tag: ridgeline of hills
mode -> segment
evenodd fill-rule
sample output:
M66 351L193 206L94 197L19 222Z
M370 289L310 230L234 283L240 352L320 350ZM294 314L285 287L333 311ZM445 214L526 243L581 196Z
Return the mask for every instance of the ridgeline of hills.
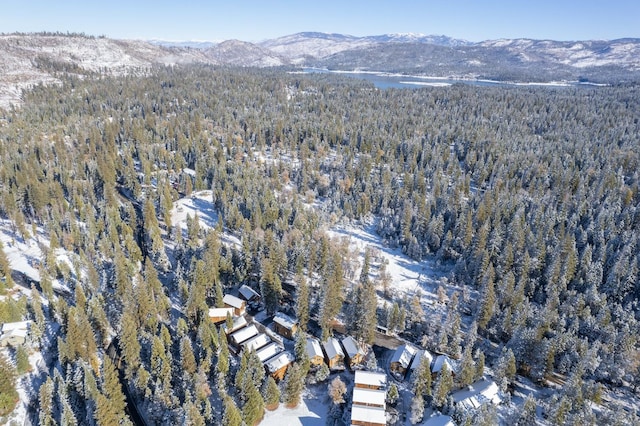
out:
M0 107L20 102L21 89L39 83L56 83L58 71L83 74L100 73L118 74L142 72L155 64L203 63L217 65L268 67L277 66L308 66L342 70L359 70L409 73L443 77L485 78L500 80L527 81L573 80L584 79L599 82L616 83L640 80L640 39L629 38L606 41L563 41L516 39L491 40L477 43L441 36L426 36L418 34L395 34L361 37L339 34L304 32L256 43L232 40L217 43L205 42L176 42L119 40L75 34L50 33L0 35Z

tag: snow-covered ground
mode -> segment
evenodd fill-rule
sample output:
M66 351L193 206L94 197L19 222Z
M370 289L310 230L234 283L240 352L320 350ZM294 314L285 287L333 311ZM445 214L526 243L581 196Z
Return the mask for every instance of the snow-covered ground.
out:
M287 408L282 403L275 411L267 411L263 420L259 425L263 426L325 426L329 407L323 397L327 397L326 392L322 395L311 395L308 391L304 396L302 402L295 408L291 409Z
M420 289L422 303L426 306L433 305L437 299L436 292L438 286L448 281L449 269L441 267L431 260L416 261L409 258L398 248L392 248L385 246L375 230L376 226L374 221L361 225L337 226L327 231L328 235L332 238L348 238L350 242L350 248L358 254L360 264L362 264L366 248L372 249L374 253L378 253L387 263L386 270L391 277L392 284L390 288L397 298L401 299L404 295L413 296ZM359 276L358 270L355 276Z

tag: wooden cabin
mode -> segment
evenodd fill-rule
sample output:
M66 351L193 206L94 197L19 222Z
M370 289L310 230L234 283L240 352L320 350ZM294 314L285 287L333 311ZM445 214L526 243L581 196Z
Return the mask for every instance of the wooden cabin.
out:
M344 350L345 357L350 368L352 368L357 365L361 364L364 360L366 353L352 336L347 336L341 340L341 344Z
M405 344L398 347L392 357L390 363L390 370L399 374L405 375L417 351L417 349L410 345Z
M243 300L235 296L229 294L225 294L223 298L223 302L226 308L233 308L235 316L241 316L245 314L246 310L246 302Z
M276 355L283 350L282 347L275 343L276 342L271 342L257 351L256 354L260 360L263 363L269 359Z
M16 347L25 344L29 335L31 321L22 321L20 322L6 323L2 325L0 332L0 347L9 346Z
M248 303L252 302L256 302L260 300L260 296L258 292L257 292L247 285L242 285L239 289L239 297L243 299Z
M243 343L248 340L258 335L259 333L257 327L253 324L248 326L240 329L229 335L232 344L236 347L239 347Z
M277 312L273 318L274 330L279 334L288 339L293 340L298 328L298 324L296 320L281 312Z
M210 308L208 314L209 318L214 324L218 324L226 321L227 317L229 316L233 317L234 311L232 308Z
M244 327L248 324L246 319L243 315L239 317L233 317L231 327L228 327L226 323L221 326L222 329L227 335L236 331ZM226 309L233 309L231 308L223 308Z
M289 352L285 351L267 360L264 365L270 375L276 380L281 380L284 378L287 369L295 360L294 356Z
M344 365L344 354L338 340L332 337L325 342L323 342L322 346L324 350L325 360L327 364L330 369L343 369Z
M271 339L266 334L262 333L248 340L241 344L242 348L248 351L256 351L270 343Z
M320 344L318 340L313 338L307 338L306 345L306 349L310 362L311 366L318 366L324 363L324 355Z
M368 426L383 426L387 424L385 408L364 406L356 405L352 405L351 410L351 425Z
M354 388L368 389L379 390L383 390L386 388L387 378L386 374L382 373L370 372L372 371L357 370L355 373L354 384Z
M422 362L426 362L430 369L433 361L433 355L429 351L421 349L417 351L410 366L410 371L412 375L417 369L421 367Z
M353 388L352 403L355 405L385 408L386 404L386 390L380 390L360 388Z
M455 376L455 372L450 359L447 355L442 354L436 356L432 363L431 368L431 372L434 377L438 375L442 369L443 365L447 365L448 370Z

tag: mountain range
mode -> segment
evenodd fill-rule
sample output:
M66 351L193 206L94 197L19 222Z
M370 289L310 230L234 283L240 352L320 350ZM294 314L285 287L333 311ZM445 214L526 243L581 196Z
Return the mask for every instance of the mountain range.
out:
M156 64L169 65L192 63L249 67L316 67L340 70L357 70L419 74L440 77L458 77L521 81L584 80L611 83L640 81L640 39L630 38L605 41L566 41L515 39L490 40L476 43L449 37L408 33L358 37L349 35L312 32L303 32L256 43L237 40L218 42L193 42L122 40L56 33L0 35L0 107L19 103L22 89L40 83L56 83L58 72L123 74L144 72Z

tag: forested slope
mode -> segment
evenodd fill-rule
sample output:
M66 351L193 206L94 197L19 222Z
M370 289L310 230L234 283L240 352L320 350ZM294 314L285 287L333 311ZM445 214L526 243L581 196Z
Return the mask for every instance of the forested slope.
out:
M513 350L519 370L538 381L555 373L566 375L568 381L549 411L568 406L573 419L592 418L586 399L596 399L598 385L618 386L638 383L638 284L640 225L639 165L640 156L639 89L635 86L592 88L492 88L461 85L415 90L378 90L366 83L324 75L289 75L275 71L192 66L156 69L146 77L65 78L59 87L38 87L26 95L22 109L2 112L0 123L0 213L24 236L40 225L50 236L49 252L59 246L77 254L77 270L64 273L48 256L41 269L43 296L53 302L50 278L66 279L76 294L67 300L59 298L43 313L29 307L40 327L59 322L57 375L39 395L41 415L110 421L111 366L103 363L105 347L117 336L129 377L154 419L175 422L190 416L221 417L210 401L225 400L224 414L233 413L230 404L244 405L254 392L250 385L233 403L222 394L229 367L223 344L206 319L207 302L217 302L226 286L250 279L259 279L270 313L280 306L281 283L292 278L320 283L310 300L323 330L341 308L350 256L321 232L324 223L376 216L379 235L414 259L433 257L452 266L454 280L480 298L462 297L461 305L471 311L481 336ZM210 189L221 218L220 230L203 236L194 228L186 239L171 225L171 201L196 189ZM242 248L220 244L221 228L240 237ZM184 314L179 320L171 311L172 300ZM167 252L162 237L175 241ZM451 345L460 344L459 336L450 336Z

